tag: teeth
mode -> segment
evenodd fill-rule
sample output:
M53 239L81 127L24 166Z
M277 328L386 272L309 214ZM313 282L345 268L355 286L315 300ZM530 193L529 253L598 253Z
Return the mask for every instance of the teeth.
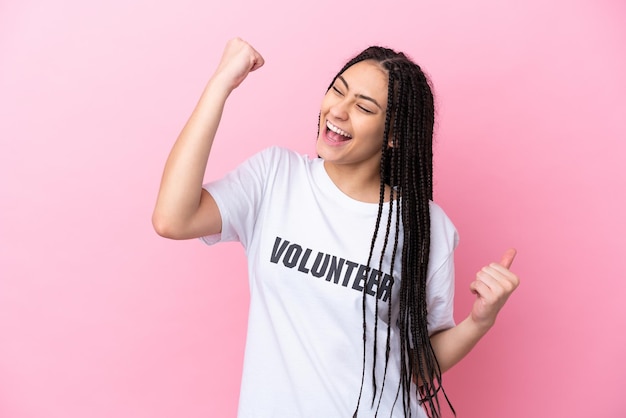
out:
M340 135L344 136L348 138L352 138L352 136L346 132L335 126L328 121L326 122L328 129Z

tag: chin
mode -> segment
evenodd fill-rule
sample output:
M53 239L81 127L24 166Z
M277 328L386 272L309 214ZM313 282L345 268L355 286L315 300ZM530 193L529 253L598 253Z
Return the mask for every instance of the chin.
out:
M324 148L322 144L322 140L318 137L316 141L315 148L316 152L318 157L324 159L325 157L325 152Z

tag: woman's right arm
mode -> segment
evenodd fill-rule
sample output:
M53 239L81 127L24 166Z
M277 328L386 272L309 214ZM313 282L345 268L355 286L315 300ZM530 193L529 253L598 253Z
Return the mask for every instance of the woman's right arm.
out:
M236 38L228 42L217 70L209 81L199 101L175 143L167 159L152 219L153 227L159 235L174 239L186 239L221 233L221 218L218 207L209 193L202 188L203 179L212 145L227 98L234 89L240 85L250 72L256 70L264 64L262 56L253 48L243 40Z

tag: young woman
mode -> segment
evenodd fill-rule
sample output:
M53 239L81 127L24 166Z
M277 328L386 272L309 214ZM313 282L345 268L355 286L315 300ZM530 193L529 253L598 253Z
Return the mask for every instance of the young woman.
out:
M440 416L441 375L467 354L494 323L499 310L520 281L509 269L516 251L508 250L500 262L484 266L470 287L478 297L468 317L456 326L452 316L454 281L453 251L457 243L456 229L442 210L432 200L432 141L434 114L432 93L423 71L403 54L372 46L347 63L333 80L322 101L316 147L319 158L312 159L275 146L252 157L222 179L202 186L205 168L226 100L231 92L264 63L262 56L242 39L229 40L220 63L167 159L153 219L154 228L162 236L175 239L202 238L207 244L238 239L243 245L248 256L251 303L239 411L239 417Z

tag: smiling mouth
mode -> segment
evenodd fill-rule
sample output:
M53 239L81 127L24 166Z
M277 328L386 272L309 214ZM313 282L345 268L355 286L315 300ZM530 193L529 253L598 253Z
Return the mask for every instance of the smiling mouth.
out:
M330 139L337 141L345 141L351 139L352 139L352 135L348 133L337 127L330 122L326 121L327 132L329 135Z

